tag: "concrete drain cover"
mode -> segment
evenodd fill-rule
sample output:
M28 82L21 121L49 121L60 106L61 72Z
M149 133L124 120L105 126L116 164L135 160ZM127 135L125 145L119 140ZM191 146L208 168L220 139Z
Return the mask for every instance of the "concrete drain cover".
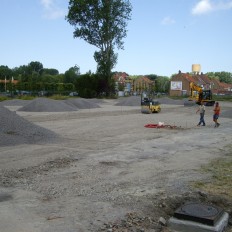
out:
M176 210L174 214L174 217L182 220L188 220L190 221L202 223L207 225L214 226L215 224L222 215L224 212L223 210L217 207L210 205L199 203L195 203L189 202L191 203L187 203Z

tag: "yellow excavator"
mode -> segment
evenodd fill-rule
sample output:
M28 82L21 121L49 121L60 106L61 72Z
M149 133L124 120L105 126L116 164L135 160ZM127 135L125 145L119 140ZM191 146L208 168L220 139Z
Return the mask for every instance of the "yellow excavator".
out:
M216 103L215 102L212 98L212 91L210 90L205 90L201 87L192 82L190 84L190 92L189 101L193 101L197 102L195 103L200 105L202 101L204 105L208 106L212 106Z
M161 110L160 102L147 97L143 97L143 93L141 96L141 113L149 114L152 113L159 113Z

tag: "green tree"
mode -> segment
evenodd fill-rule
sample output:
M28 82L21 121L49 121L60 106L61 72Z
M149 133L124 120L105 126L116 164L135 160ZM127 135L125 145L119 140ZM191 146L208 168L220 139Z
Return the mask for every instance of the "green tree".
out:
M221 82L228 83L232 83L232 73L228 72L215 72L215 76L218 76L220 81Z
M156 92L163 92L167 93L169 91L170 83L170 79L168 77L160 76L155 80L155 88Z
M12 74L12 70L7 66L1 65L0 68L0 79L3 79L7 78L7 79L11 78Z
M33 61L28 64L29 69L31 72L31 73L35 72L41 75L43 70L43 64L37 61Z
M208 78L212 80L212 79L216 79L219 80L219 77L214 74L216 73L212 72L207 72L206 74Z
M64 83L74 83L75 81L78 77L79 76L79 72L76 66L75 67L71 67L68 71L65 72L64 77Z
M155 81L159 76L155 74L151 74L147 75L144 76L147 76L150 80Z
M52 68L48 69L49 68L43 68L43 74L54 75L58 75L59 73L60 72L56 69Z
M117 55L114 51L116 46L119 49L124 49L122 40L126 37L127 29L126 31L127 21L131 19L131 13L132 7L129 0L69 0L69 11L66 20L75 28L74 33L74 38L79 38L83 39L88 43L97 47L99 50L94 53L94 57L97 64L97 73L104 77L108 83L108 88L104 91L109 91L109 85L111 85L110 81L111 77L111 71L117 62Z

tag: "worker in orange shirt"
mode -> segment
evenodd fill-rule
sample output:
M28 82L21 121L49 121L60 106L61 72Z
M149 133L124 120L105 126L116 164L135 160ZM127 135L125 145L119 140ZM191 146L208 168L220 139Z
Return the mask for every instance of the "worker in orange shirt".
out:
M216 102L214 109L213 121L215 122L215 127L219 127L220 125L218 122L218 120L220 113L221 110L218 102Z

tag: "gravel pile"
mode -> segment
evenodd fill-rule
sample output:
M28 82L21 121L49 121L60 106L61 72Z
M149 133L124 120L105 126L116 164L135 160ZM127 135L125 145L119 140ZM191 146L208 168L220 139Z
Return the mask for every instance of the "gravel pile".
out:
M100 106L96 103L97 101L97 99L93 100L88 99L88 100L81 98L72 98L65 100L65 102L66 104L79 109L85 109L96 108L100 108Z
M18 111L35 112L61 112L72 111L76 111L79 109L73 105L68 105L65 101L61 100L56 100L45 98L37 98L33 100L28 104L18 109Z
M90 98L86 100L88 100L88 101L98 104L102 104L106 102L104 99Z
M127 97L119 98L117 103L114 105L121 106L140 106L141 102L141 96L129 96L131 97ZM153 99L158 101L162 104L179 105L184 105L184 100L177 100L171 99L167 97L165 97L161 98Z
M139 96L131 96L127 97L123 97L118 99L118 103L115 104L115 106L140 106L141 102L141 97Z
M0 146L9 146L21 144L25 144L50 142L55 141L58 137L58 135L51 131L36 125L28 121L16 114L16 113L9 110L3 106L0 106Z
M30 100L23 100L17 99L13 99L11 100L7 100L0 102L0 105L5 106L24 106L30 103L32 101Z

